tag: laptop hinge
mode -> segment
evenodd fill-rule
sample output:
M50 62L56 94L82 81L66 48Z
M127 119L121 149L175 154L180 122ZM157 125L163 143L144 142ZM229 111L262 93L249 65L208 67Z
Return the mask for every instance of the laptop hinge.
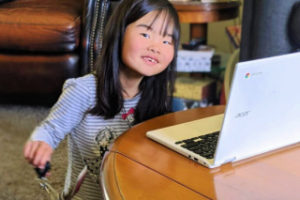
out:
M235 157L228 159L223 162L223 164L230 163L234 162L236 159L236 157Z

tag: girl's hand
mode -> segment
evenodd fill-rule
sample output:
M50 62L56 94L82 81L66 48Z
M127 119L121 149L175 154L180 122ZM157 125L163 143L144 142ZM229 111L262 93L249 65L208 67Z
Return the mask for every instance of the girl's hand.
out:
M41 141L29 141L25 144L23 152L25 159L31 164L36 167L41 168L39 169L44 169L46 162L51 160L51 156L53 152L53 150L51 146L45 142Z

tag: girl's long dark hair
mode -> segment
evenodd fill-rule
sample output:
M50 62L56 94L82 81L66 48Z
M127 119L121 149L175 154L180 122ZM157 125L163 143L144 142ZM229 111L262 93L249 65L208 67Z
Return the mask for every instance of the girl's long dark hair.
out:
M168 21L174 24L173 38L174 44L174 58L167 68L162 72L156 75L143 78L139 86L139 89L141 93L141 98L135 110L135 124L151 118L171 111L171 102L173 97L176 65L177 51L180 34L180 27L178 17L176 11L168 0L123 0L114 11L107 24L105 30L103 41L102 51L97 59L96 64L97 69L96 74L98 82L97 83L97 100L96 105L91 111L92 114L103 116L107 119L112 118L121 111L124 102L121 85L119 78L119 68L123 65L121 57L122 53L122 47L123 39L126 27L150 12L155 10L160 12L166 12L168 17Z

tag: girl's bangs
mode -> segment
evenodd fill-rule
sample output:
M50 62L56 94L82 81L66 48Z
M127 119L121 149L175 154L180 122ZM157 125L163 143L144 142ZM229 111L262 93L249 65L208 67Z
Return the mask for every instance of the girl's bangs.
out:
M153 20L150 25L149 28L153 27L152 26L161 15L164 17L162 29L160 33L164 36L166 36L168 33L168 26L171 24L173 24L173 32L172 34L173 40L177 41L178 39L178 29L179 29L176 25L175 21L172 15L168 9L161 9L157 10L157 13L153 19Z

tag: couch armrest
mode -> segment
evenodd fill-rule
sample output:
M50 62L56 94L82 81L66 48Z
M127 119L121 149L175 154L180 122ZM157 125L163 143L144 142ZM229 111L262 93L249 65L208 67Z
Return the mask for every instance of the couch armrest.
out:
M81 73L82 75L90 72L94 70L94 62L97 55L100 51L102 46L103 33L105 24L106 24L110 6L111 3L110 0L84 0L83 9L82 21L81 36Z

